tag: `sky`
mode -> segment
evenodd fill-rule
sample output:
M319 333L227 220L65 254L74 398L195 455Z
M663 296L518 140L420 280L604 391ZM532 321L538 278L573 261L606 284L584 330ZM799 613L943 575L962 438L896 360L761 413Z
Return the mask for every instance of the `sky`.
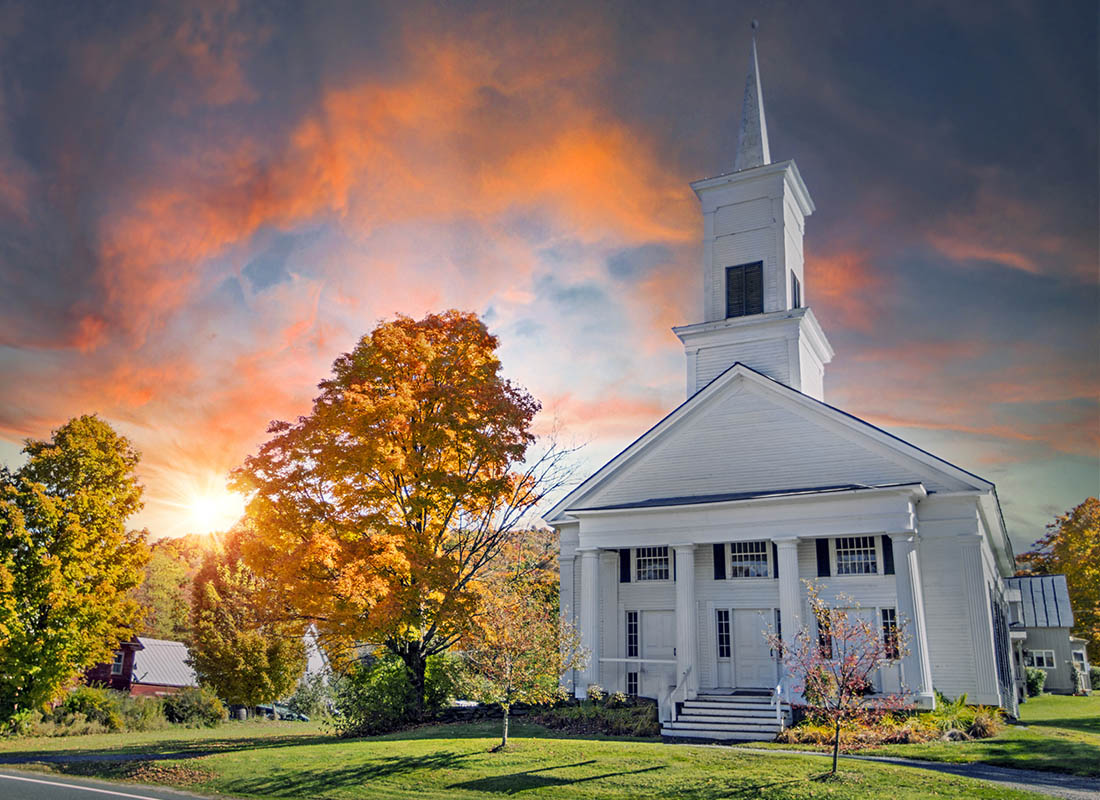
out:
M499 337L505 373L542 401L538 427L583 443L581 472L592 471L683 400L684 353L670 327L702 320L701 214L688 182L733 169L752 18L759 18L759 58L773 160L795 158L818 208L807 222L805 295L837 352L826 372L826 400L996 483L1017 552L1039 537L1046 523L1100 487L1097 8L1095 2L881 2L319 3L7 3L0 0L0 463L18 467L23 439L42 438L75 414L98 412L140 448L146 507L133 521L156 537L180 535L201 524L196 504L218 505L227 474L265 440L268 421L305 414L334 360L383 319L454 308L477 311Z

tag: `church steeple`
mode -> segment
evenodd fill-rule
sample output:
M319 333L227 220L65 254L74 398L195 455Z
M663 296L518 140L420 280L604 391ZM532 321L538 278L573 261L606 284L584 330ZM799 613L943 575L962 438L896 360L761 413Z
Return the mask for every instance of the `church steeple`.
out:
M735 171L770 164L771 160L757 53L756 40L757 21L753 19L752 26L753 31L748 74L746 80L736 157L734 167Z
M824 370L834 353L807 302L809 293L804 273L803 234L805 219L814 212L814 204L793 160L772 163L765 120L756 48L755 23L734 171L691 183L703 207L703 321L673 329L684 345L687 364L687 393L690 397L730 366L738 362L819 400L824 397Z

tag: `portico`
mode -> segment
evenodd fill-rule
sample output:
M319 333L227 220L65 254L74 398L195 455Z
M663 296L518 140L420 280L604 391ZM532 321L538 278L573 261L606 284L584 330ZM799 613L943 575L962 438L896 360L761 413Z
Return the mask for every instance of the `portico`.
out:
M702 690L770 689L785 682L782 668L763 636L774 631L791 642L808 614L804 581L814 580L824 592L848 596L879 618L884 608L905 628L910 647L896 678L920 700L932 693L921 597L914 505L927 494L920 483L879 487L843 487L732 498L703 498L700 502L648 503L642 507L573 509L577 523L562 531L562 561L581 565L576 583L581 601L579 624L582 643L590 655L587 669L574 680L573 690L580 696L595 683L610 691L676 693L676 699L692 699ZM850 574L837 574L835 541L868 541L875 548L874 563ZM663 613L675 622L670 642L649 641L662 634L662 626L646 622ZM584 612L585 607L602 610L602 614Z

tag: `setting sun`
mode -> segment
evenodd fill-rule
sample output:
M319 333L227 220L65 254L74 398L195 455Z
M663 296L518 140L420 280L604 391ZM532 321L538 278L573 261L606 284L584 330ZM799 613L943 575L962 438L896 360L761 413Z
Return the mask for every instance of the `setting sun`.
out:
M241 496L228 491L215 489L195 494L188 504L189 527L192 532L205 534L229 529L243 514L244 502Z

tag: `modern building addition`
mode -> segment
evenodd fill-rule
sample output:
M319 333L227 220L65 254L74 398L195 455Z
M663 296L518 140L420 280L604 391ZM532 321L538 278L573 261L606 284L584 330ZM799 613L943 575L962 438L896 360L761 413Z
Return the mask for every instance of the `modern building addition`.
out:
M561 608L579 628L589 666L565 677L579 697L592 685L658 699L665 735L714 739L771 738L777 722L769 697L778 684L789 700L788 679L765 633L791 638L809 621L804 579L816 580L826 598L848 595L889 642L903 629L908 646L897 663L879 670L878 691L907 691L918 705L934 706L934 690L1016 712L1017 699L1006 594L1015 563L993 483L826 403L824 374L835 353L813 311L814 265L803 260L803 227L816 208L794 160L771 161L754 38L734 170L692 183L703 214L703 292L700 321L673 329L685 351L686 400L557 504L545 518L560 534Z

